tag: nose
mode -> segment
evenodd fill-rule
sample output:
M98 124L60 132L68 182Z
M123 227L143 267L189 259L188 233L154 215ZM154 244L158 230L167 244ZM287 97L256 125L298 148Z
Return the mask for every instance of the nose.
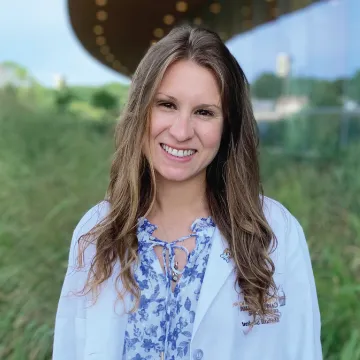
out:
M169 132L177 141L182 142L188 140L192 138L194 134L194 130L192 120L190 115L183 113L185 114L180 114L177 118L172 124L169 130Z

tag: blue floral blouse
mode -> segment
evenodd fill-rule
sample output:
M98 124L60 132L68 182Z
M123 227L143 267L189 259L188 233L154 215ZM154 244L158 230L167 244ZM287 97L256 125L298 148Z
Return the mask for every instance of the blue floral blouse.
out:
M208 217L195 220L191 227L192 234L170 243L160 240L152 235L157 228L145 218L140 218L137 229L139 262L133 272L141 291L140 303L136 311L129 314L123 352L123 360L161 360L190 359L190 344L197 305L212 243L215 225L212 219ZM181 249L187 253L187 263L182 271L178 271L174 259L175 249ZM154 246L161 246L164 263L166 265L166 256L169 255L169 265L165 267L165 273L162 269L158 258L154 250ZM190 253L181 243L192 236L196 237L196 245L194 250ZM173 291L171 287L172 278L174 274L181 275Z

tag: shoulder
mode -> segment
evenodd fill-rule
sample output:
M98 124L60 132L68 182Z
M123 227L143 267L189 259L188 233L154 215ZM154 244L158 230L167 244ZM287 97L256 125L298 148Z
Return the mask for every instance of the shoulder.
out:
M279 202L273 199L263 196L263 211L268 223L270 226L276 238L276 248L272 256L275 261L280 268L288 262L295 252L308 251L307 245L302 227L299 222L287 208Z
M266 218L270 226L275 233L277 232L290 231L292 227L299 227L300 225L298 221L294 216L284 205L277 201L264 195L263 200L263 211Z
M96 225L100 224L109 213L110 211L110 203L105 200L100 202L91 208L83 215L78 223L75 228L74 233L74 238L78 238L92 230Z
M77 224L73 233L69 251L67 272L64 280L59 307L61 313L67 312L72 306L72 297L67 297L70 293L75 294L83 291L87 278L88 271L90 268L96 249L95 245L91 243L85 248L82 254L82 260L80 265L79 256L81 248L79 241L82 235L86 234L90 231L106 217L110 210L110 204L106 201L102 201L94 206L85 213ZM57 317L60 314L59 311Z
M81 248L80 242L80 238L84 235L91 231L96 225L100 224L102 220L106 217L110 210L110 203L106 201L102 201L91 208L83 215L78 223L74 229L70 247L69 260L69 265L77 267L78 261L78 255ZM94 242L90 241L87 245L83 254L83 259L87 267L90 264L92 259L94 256L96 251L96 247Z

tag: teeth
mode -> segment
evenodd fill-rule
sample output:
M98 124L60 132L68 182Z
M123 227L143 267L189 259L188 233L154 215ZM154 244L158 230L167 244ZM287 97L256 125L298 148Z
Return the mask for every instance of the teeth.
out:
M162 148L167 152L172 155L178 157L184 157L189 156L195 153L195 150L180 150L174 149L166 145L162 144L161 143Z

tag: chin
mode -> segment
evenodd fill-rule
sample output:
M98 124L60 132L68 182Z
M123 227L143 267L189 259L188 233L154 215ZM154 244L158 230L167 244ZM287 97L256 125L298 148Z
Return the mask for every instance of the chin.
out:
M170 171L168 169L161 171L157 171L157 172L161 178L168 181L179 182L186 181L194 177L194 175L187 172L181 171Z

